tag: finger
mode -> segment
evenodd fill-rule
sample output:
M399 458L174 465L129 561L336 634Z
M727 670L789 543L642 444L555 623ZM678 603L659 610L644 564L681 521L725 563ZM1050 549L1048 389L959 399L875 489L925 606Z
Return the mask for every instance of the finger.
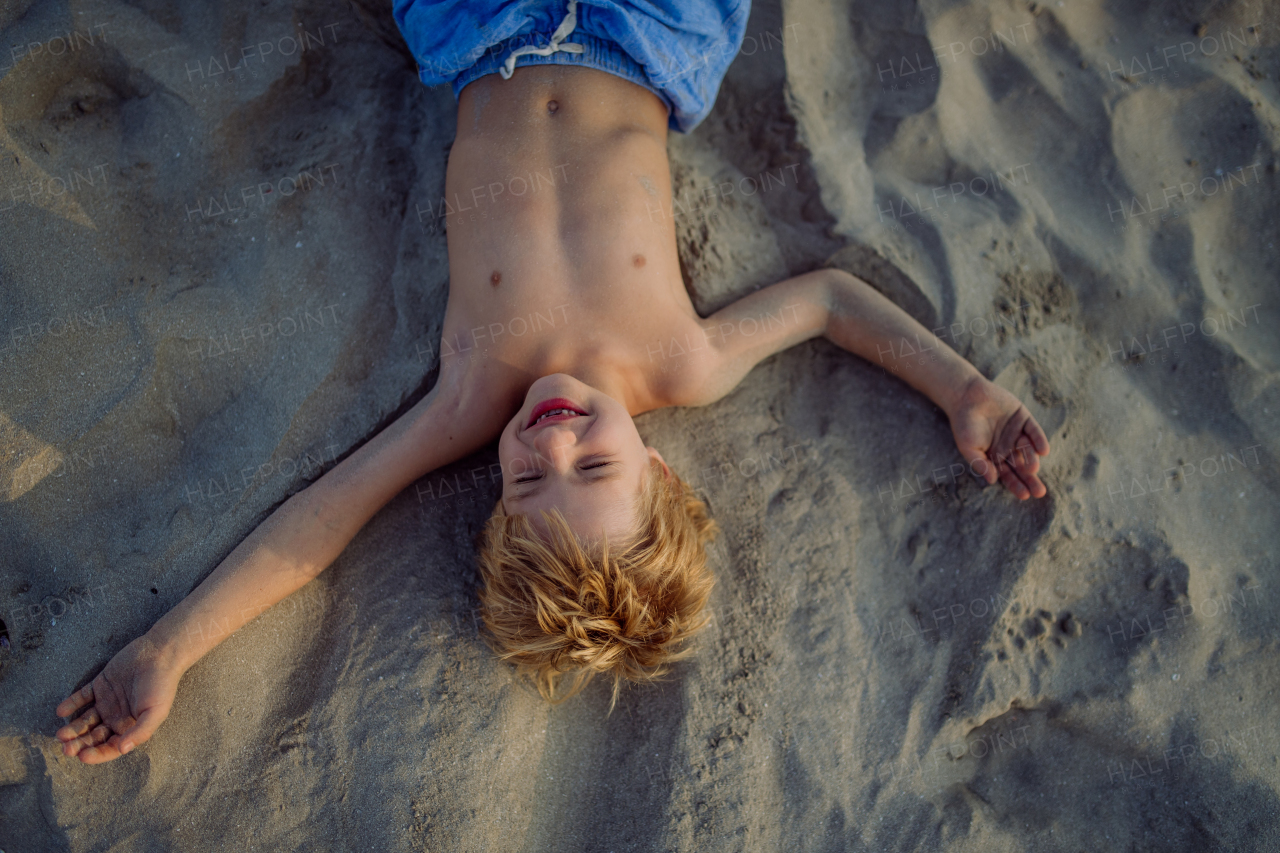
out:
M84 750L78 756L83 763L91 765L103 763L116 759L121 754L114 744L108 741Z
M76 720L60 729L55 733L55 737L65 742L80 737L102 721L96 707L91 707L88 711Z
M994 457L998 464L1010 463L1012 459L1015 445L1022 434L1024 425L1030 418L1030 414L1023 406L1002 425L992 449Z
M1014 448L1014 470L1025 480L1026 475L1035 474L1039 469L1039 458L1030 439L1024 434L1019 439Z
M93 701L93 691L92 684L88 684L61 702L55 710L56 715L65 718L70 717L87 704Z
M1046 435L1043 430L1033 417L1029 417L1027 422L1023 428L1024 433L1030 438L1037 452L1040 456L1046 456L1050 451L1050 446Z
M1047 494L1047 488L1039 478L1032 474L1023 477L1024 483L1029 489L1032 497L1037 499L1042 498Z
M966 460L972 473L984 479L988 485L995 484L997 476L997 466L980 450L976 448L962 448L962 455Z
M1015 468L1012 472L1027 490L1027 496L1038 499L1044 497L1047 493L1047 488L1035 474L1034 470L1019 469ZM1030 455L1030 459L1035 461L1035 465L1038 469L1038 458L1030 447L1028 446L1025 452ZM1025 496L1020 492L1015 492L1021 500Z
M1005 487L1020 500L1024 500L1030 497L1030 492L1026 486L1013 470L1012 468L1006 465L1001 465L1000 478Z
M118 743L118 747L121 754L126 754L136 746L147 741L167 716L167 709L154 707L144 710L134 726L125 730Z
M98 725L87 733L64 745L64 754L70 756L81 755L85 750L90 749L106 741L112 734L110 728L105 725Z

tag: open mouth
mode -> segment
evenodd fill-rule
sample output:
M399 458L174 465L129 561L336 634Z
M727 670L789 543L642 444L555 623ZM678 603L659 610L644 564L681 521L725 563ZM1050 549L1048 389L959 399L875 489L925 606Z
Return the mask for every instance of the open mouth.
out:
M583 416L588 414L584 409L571 401L563 398L554 398L540 402L534 408L525 429L531 428L540 423L550 421L568 420L574 417Z

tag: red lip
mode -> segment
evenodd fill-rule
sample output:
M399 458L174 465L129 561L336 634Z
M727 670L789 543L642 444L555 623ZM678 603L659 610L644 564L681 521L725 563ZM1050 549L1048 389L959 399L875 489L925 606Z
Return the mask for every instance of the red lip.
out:
M563 398L552 398L538 403L534 408L525 429L530 429L540 416L555 409L569 409L580 415L589 414L579 405ZM560 420L562 418L568 418L573 416L555 416L543 422Z

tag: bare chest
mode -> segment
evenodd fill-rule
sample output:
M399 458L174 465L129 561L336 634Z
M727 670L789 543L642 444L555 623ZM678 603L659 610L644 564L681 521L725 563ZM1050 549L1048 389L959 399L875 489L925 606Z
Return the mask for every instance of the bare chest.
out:
M535 142L512 150L483 145L469 151L454 145L443 199L449 251L450 289L439 355L477 368L487 362L505 366L517 383L555 372L569 372L585 361L605 359L662 377L671 372L666 353L671 335L699 322L681 278L670 204L670 182L665 149L646 134L621 132L552 149Z

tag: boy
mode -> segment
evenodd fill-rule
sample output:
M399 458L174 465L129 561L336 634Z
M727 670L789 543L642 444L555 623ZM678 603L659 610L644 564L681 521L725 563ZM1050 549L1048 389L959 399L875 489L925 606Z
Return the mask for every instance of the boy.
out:
M498 439L503 489L481 544L482 605L490 642L501 655L533 675L548 698L562 673L574 674L571 695L596 672L622 679L648 681L680 654L681 640L698 628L711 585L702 546L715 529L690 489L638 435L632 416L667 406L705 406L727 395L762 358L819 335L868 360L896 350L891 342L929 332L864 282L840 270L817 270L758 291L704 319L698 317L682 284L673 221L648 214L656 201L671 209L671 183L665 146L668 127L688 131L704 117L745 29L747 0L672 3L659 20L620 7L535 2L442 4L397 0L395 14L428 82L451 81L458 96L457 135L447 163L446 198L475 201L471 214L448 220L450 288L442 335L470 357L443 357L437 383L419 404L309 487L288 499L178 605L112 659L94 681L58 705L59 716L81 715L57 732L66 752L89 764L112 760L148 739L168 714L182 673L223 638L324 571L379 508L417 479ZM961 455L991 484L998 478L1020 499L1046 494L1035 472L1049 442L1025 408L938 340L936 360L923 365L894 357L885 364L947 412ZM672 370L646 356L654 340L706 339ZM507 321L559 309L565 321L516 336ZM719 329L766 315L783 318L751 336L716 334ZM514 177L558 170L561 181L516 194ZM190 627L213 621L231 629L212 638Z

